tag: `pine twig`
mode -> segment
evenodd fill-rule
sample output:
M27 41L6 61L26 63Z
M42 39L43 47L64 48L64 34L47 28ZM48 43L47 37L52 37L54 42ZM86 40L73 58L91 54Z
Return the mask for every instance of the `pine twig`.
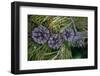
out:
M73 27L76 34L77 31L76 26L74 21L72 17L70 17L71 20L73 24Z

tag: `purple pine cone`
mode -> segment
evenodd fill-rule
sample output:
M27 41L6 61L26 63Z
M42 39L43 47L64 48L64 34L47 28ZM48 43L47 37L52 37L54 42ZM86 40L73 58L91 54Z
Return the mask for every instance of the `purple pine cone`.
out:
M73 41L73 47L83 47L84 46L84 42L83 37L81 32L77 32L75 36L74 37L72 43Z
M72 41L74 36L74 31L70 28L68 29L67 27L65 30L64 28L63 34L63 38L67 41Z
M43 44L46 43L49 37L49 30L45 27L41 25L35 28L34 29L32 32L32 36L33 40L39 44Z
M57 49L61 47L60 46L62 45L63 40L60 35L61 34L52 34L48 41L48 46L53 49Z

